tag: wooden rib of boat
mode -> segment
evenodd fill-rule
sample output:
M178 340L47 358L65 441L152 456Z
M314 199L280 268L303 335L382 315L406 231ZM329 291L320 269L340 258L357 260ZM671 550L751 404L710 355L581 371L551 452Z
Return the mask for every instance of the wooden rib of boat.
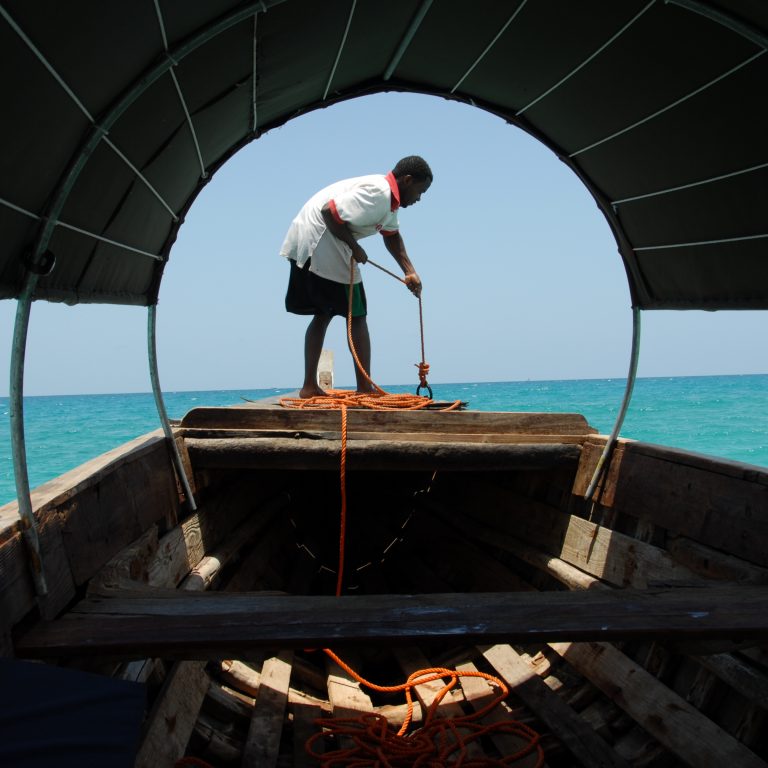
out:
M620 441L593 503L583 498L606 439L575 414L350 411L347 469L348 514L343 595L333 596L339 559L339 413L248 406L194 409L175 428L176 440L193 483L199 509L189 514L161 434L149 434L33 491L49 595L36 599L14 503L3 507L0 559L4 654L142 683L147 691L147 708L135 766L172 766L185 755L215 766L317 766L304 747L322 718L376 713L398 728L406 715L403 696L368 690L320 650L328 646L368 680L395 686L416 670L435 666L488 673L505 681L512 692L482 720L514 719L538 732L548 766L764 766L768 755L765 721L768 698L768 548L768 471L639 442ZM437 709L437 717L463 716L481 708L495 689L483 678L464 676ZM519 737L493 733L475 748L489 760L520 749ZM421 726L440 684L420 685L412 729ZM332 735L316 738L313 749L331 751L341 743ZM534 765L535 753L518 764Z

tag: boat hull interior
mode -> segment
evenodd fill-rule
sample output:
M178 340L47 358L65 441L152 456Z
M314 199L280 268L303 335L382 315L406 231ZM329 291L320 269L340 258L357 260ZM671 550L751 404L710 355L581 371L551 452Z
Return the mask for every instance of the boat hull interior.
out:
M2 543L4 654L134 682L144 686L147 704L137 739L135 765L172 765L186 756L214 765L313 765L345 744L322 720L376 715L396 731L409 716L403 693L378 690L398 686L418 670L436 668L489 675L505 681L511 692L481 720L520 723L523 731L489 733L472 748L488 761L521 752L520 765L590 766L764 765L768 752L765 728L768 682L765 525L768 474L753 467L641 443L619 440L593 501L583 498L606 440L576 414L391 413L349 412L343 481L340 413L292 411L273 406L193 410L174 429L198 509L191 511L161 435L148 435L34 491L49 594L36 598L19 525L6 524ZM424 728L427 721L472 716L499 692L486 677L465 676L439 698L443 684L432 681L415 688L411 729ZM10 522L14 504L0 510Z

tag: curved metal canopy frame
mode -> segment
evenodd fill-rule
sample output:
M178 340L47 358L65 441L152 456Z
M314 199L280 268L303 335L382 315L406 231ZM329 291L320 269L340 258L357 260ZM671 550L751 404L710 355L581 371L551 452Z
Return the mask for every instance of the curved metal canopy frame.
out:
M1 5L0 14L17 32L88 119L91 128L63 174L43 213L39 215L3 200L4 205L39 220L35 241L25 261L27 269L18 297L11 371L11 418L13 450L19 508L32 549L39 560L29 493L23 425L23 369L30 308L40 276L53 267L53 258L48 249L56 226L68 227L87 235L91 234L59 220L80 175L102 141L110 147L150 191L174 223L159 254L144 253L156 260L153 285L146 298L151 309L155 305L164 266L184 216L211 176L239 150L262 133L308 111L351 98L389 90L419 92L453 99L487 110L532 135L554 152L582 181L602 211L616 239L628 279L636 330L627 393L607 450L618 435L629 399L639 348L639 296L650 296L650 290L636 262L628 256L644 249L632 245L619 212L622 205L648 197L766 169L768 163L760 163L686 185L612 201L578 163L576 158L594 144L569 153L527 119L525 113L597 56L650 8L659 4L651 0L615 35L552 87L515 112L460 92L460 86L489 52L529 0L522 0L513 8L507 22L449 91L422 83L416 88L413 83L391 80L429 11L433 0L422 1L380 80L329 95L336 70L355 14L356 0L352 3L335 61L321 99L301 106L296 112L260 126L256 122L256 17L287 0L263 0L243 4L198 29L178 45L169 48L158 0L154 0L165 51L164 57L150 66L95 120ZM191 117L173 67L224 32L253 17L253 118L250 133L227 151L207 169L201 155ZM195 143L201 171L199 181L179 212L175 210L107 136L121 116L166 73L171 75ZM709 19L762 49L738 66L746 66L768 50L768 33L736 15L703 0L663 0ZM164 428L168 425L157 384L156 398ZM140 249L114 243L122 248L143 253ZM767 235L753 235L733 240L759 238ZM678 246L654 246L667 248L701 244L685 243ZM597 472L590 487L593 492L598 476ZM94 233L92 237L112 242ZM150 312L150 330L155 316Z

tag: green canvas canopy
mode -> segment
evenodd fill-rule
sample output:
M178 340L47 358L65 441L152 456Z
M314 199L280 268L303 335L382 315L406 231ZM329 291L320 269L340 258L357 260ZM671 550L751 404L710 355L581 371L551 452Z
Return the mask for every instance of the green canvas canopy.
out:
M636 309L768 309L768 111L764 105L768 78L768 4L762 0L438 0L332 0L264 0L258 3L215 0L4 0L0 6L0 115L0 299L20 296L29 270L38 276L33 297L53 301L154 305L164 269L186 212L210 177L245 144L302 113L349 98L389 90L420 92L462 101L492 112L539 139L573 169L594 197L614 233Z

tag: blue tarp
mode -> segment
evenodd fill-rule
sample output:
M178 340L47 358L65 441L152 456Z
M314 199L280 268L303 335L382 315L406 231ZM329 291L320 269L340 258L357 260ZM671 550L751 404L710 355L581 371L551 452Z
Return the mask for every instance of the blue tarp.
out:
M5 768L80 768L95 766L102 768L133 768L135 761L145 709L145 687L141 684L48 665L10 659L0 659L0 765Z

